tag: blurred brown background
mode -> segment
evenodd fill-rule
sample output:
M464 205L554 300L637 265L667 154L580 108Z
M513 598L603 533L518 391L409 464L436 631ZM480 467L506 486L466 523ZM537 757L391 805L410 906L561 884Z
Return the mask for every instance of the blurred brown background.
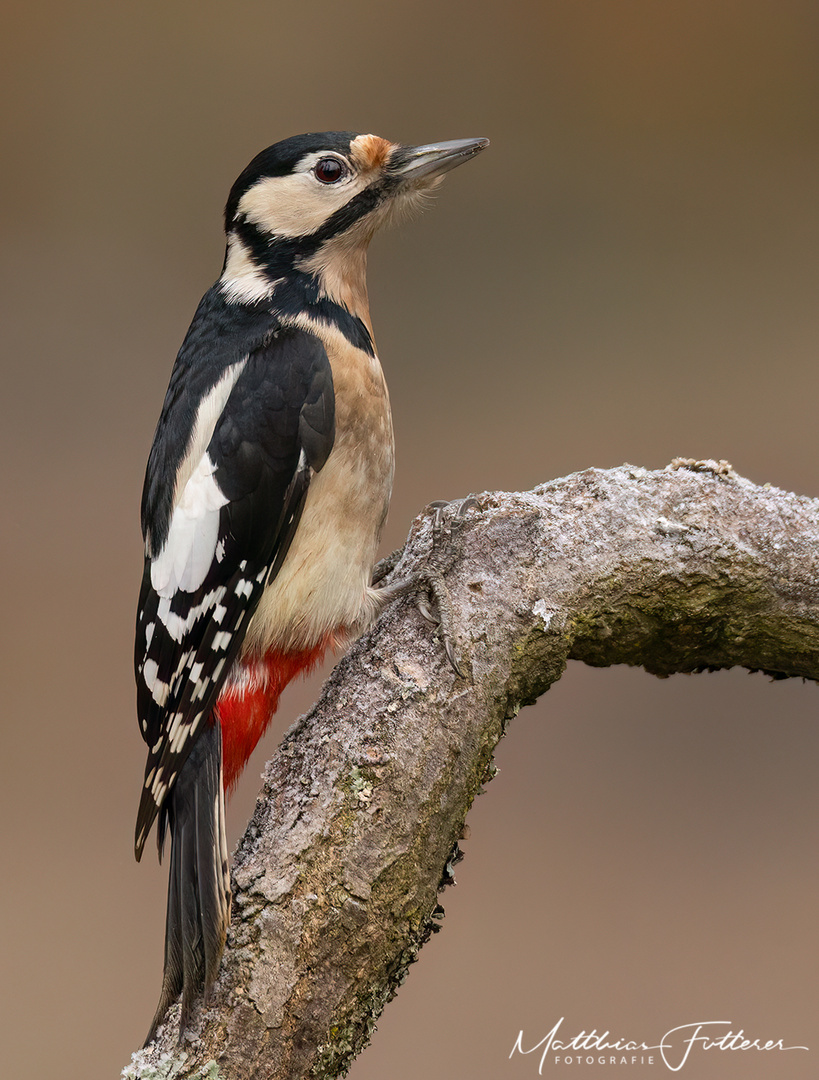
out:
M819 308L819 8L812 2L741 0L517 0L499 5L440 2L179 3L17 0L0 39L3 94L3 388L2 397L3 737L2 741L3 1077L113 1078L144 1036L160 986L166 872L151 857L134 864L131 834L145 756L133 713L131 630L141 562L138 511L143 468L173 358L200 295L217 275L222 257L221 208L232 180L261 147L297 131L348 128L409 142L488 135L491 150L447 179L434 209L374 243L370 273L373 316L395 408L399 469L385 549L400 543L414 514L428 501L493 488L519 489L591 465L664 466L674 455L727 458L749 478L819 497ZM725 1019L751 1036L810 1046L809 1053L694 1052L686 1077L805 1078L818 1071L817 960L819 693L814 685L777 684L740 672L657 681L639 671L572 668L539 705L522 713L496 757L502 771L473 809L458 886L442 896L448 915L350 1074L352 1078L520 1080L537 1076L539 1053L507 1060L520 1029L533 1045L563 1016L566 1036L585 1028L652 1043L677 1024ZM233 840L250 814L264 757L317 692L318 680L291 693L231 807ZM619 1067L618 1076L666 1072L658 1066ZM615 1069L581 1065L568 1075L605 1076ZM547 1059L544 1077L567 1074Z

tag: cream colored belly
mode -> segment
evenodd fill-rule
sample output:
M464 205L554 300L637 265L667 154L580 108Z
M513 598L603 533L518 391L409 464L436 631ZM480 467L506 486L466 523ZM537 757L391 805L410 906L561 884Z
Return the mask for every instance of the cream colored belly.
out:
M276 579L267 587L248 628L242 654L265 651L273 647L285 650L311 648L336 630L354 635L362 631L378 610L377 591L370 587L372 569L392 490L394 456L391 417L383 377L378 379L378 393L362 399L344 394L344 378L335 371L337 425L335 445L323 469L312 478L301 519L286 559Z

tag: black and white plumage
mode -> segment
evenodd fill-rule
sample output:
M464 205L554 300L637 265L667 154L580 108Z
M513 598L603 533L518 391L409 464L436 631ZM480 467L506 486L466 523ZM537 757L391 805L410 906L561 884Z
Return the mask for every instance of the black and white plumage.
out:
M172 840L163 990L149 1039L170 1003L182 992L184 1030L193 1000L216 977L229 917L230 896L224 823L224 788L234 782L270 717L283 684L337 642L362 630L379 606L369 578L391 493L393 442L388 396L373 342L365 280L367 246L376 228L455 166L480 151L485 139L406 148L369 135L346 132L299 136L267 148L250 163L231 190L225 213L227 248L222 275L202 300L176 361L149 457L142 501L145 566L139 601L135 653L139 723L149 750L136 830L137 859L157 817L159 848L169 824Z
M168 430L167 439L158 431L149 462L143 505L143 524L148 552L140 597L136 641L138 707L144 737L150 748L136 837L138 854L175 778L211 710L244 640L243 628L258 604L268 577L287 552L304 505L311 473L318 472L326 461L334 441L334 393L330 365L322 341L302 330L280 328L246 339L241 360L208 349L209 339L221 344L211 328L226 306L209 293L199 310L195 347L205 351L209 372L197 372L205 381L189 445L182 444L178 434L192 411L187 383L189 349L183 346L159 426ZM196 428L211 427L209 414L217 414L207 445Z

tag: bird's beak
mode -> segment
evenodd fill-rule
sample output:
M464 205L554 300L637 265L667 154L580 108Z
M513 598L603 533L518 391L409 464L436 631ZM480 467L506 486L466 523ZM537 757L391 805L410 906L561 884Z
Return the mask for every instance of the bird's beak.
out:
M447 141L411 147L400 146L393 154L390 164L390 172L400 180L412 183L421 180L428 180L440 176L473 157L489 145L489 140L484 138Z

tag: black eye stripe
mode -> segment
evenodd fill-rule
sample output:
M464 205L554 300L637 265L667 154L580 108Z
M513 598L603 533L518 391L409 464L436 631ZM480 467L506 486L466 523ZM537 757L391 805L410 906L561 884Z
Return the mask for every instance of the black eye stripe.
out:
M319 181L325 184L331 184L337 182L347 175L348 169L339 159L332 157L327 157L319 160L314 167L314 174Z

